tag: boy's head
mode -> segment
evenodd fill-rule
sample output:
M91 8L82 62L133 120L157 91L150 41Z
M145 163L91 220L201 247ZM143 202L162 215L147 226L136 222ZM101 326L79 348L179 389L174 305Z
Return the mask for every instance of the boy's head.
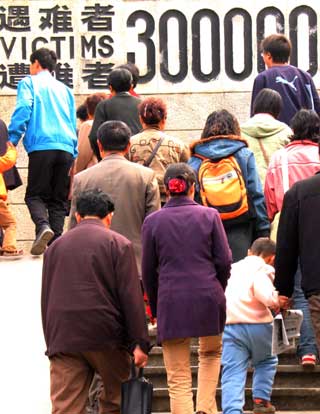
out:
M259 256L268 264L273 265L276 251L276 244L270 239L266 237L262 237L255 240L248 251L248 255L252 255Z
M272 34L264 39L261 44L261 50L265 64L269 67L275 64L284 64L288 63L290 57L291 51L291 43L287 37L281 34Z

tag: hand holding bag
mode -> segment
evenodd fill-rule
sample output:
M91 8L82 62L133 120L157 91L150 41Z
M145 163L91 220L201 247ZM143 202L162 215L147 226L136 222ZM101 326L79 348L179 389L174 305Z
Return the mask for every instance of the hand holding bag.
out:
M152 410L152 405L153 385L147 380L143 376L143 368L140 367L138 377L136 374L136 370L134 362L132 362L131 371L131 379L123 383L121 387L121 414L151 414Z

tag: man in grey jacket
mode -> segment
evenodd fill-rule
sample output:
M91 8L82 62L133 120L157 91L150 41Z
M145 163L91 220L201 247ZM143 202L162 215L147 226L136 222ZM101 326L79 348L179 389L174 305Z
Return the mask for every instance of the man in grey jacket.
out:
M129 161L125 157L130 147L130 131L127 125L120 121L107 121L100 126L97 133L99 150L100 150L102 161L96 165L76 175L74 179L73 188L73 195L70 214L70 228L74 227L76 223L74 215L77 196L81 192L89 189L98 188L110 195L115 204L115 211L110 228L126 237L132 242L138 267L139 273L141 276L141 228L144 220L147 215L160 208L160 199L158 183L154 172L150 169Z

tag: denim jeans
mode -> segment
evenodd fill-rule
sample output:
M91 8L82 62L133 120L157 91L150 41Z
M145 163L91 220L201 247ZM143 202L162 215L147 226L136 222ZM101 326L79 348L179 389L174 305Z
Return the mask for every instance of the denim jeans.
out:
M320 294L315 294L308 298L308 300L310 311L312 321L316 338L319 352L320 354Z
M272 327L272 323L268 324L236 324L226 325L223 336L222 367L222 376L221 380L222 388L222 408L224 414L242 414L245 401L245 386L248 366L250 362L254 370L253 377L252 390L253 398L259 398L270 401L271 397L272 388L278 360L276 356L271 355Z
M299 266L295 276L295 283L293 297L293 309L297 309L302 310L303 314L303 321L301 327L300 334L299 343L297 347L297 353L298 357L302 357L303 355L310 354L318 355L316 341L312 323L310 313L308 301L305 297L301 288L301 271Z

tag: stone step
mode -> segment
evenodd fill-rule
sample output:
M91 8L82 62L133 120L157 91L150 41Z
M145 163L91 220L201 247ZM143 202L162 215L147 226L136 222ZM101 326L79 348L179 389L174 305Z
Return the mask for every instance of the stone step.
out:
M320 400L320 389L311 387L305 388L280 388L274 387L272 395L272 403L276 406L277 410L283 410L288 414L287 410L296 411L299 407L299 413L305 413L312 410L318 414L319 414ZM168 390L165 388L155 388L154 391L152 408L154 413L170 412L169 403ZM252 410L251 393L251 389L246 388L246 401L245 410ZM221 389L217 388L217 399L218 409L221 409ZM194 396L196 391L197 390L193 389Z
M279 361L279 365L295 365L299 364L299 360L296 354L295 349L290 349L285 353L278 355ZM163 361L162 348L158 346L154 346L149 355L148 365L155 366L162 366L164 365ZM191 345L190 350L191 350L190 354L191 364L196 366L198 362L198 347L196 344L196 339L194 345Z
M274 387L297 388L313 387L317 385L320 387L320 366L317 366L311 369L306 369L299 365L278 365L277 372L274 383ZM147 366L144 370L144 374L152 383L155 388L166 388L167 386L166 372L164 366ZM197 378L198 366L191 366L192 376L192 383L195 388L197 384ZM252 383L252 369L248 369L247 384L246 382L247 387L251 387Z

